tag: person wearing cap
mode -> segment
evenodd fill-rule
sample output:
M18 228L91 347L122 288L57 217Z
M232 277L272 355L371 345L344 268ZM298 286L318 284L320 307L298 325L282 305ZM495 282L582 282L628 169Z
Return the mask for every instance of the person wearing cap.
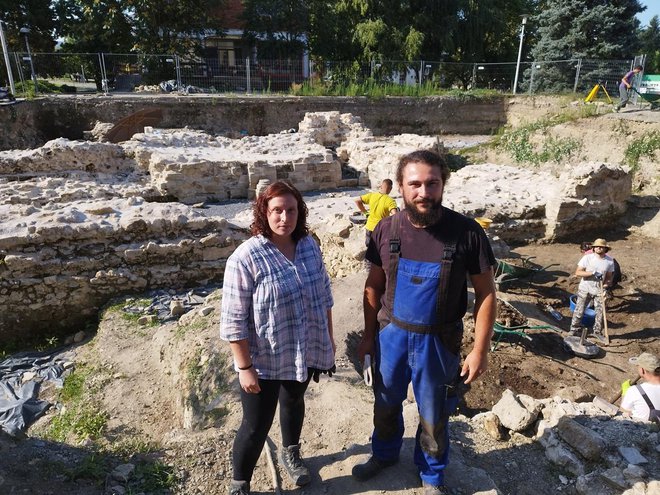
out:
M584 255L578 263L575 275L582 278L578 287L577 300L570 327L570 333L577 336L581 334L581 322L586 306L593 300L596 312L593 330L594 337L603 343L608 339L602 334L603 318L603 308L601 298L601 283L603 289L610 289L614 271L614 264L611 257L606 256L610 248L605 239L599 238L592 243L592 253Z
M649 420L649 417L651 409L642 394L642 391L647 397L654 409L660 408L660 358L652 353L645 352L636 357L630 358L629 363L637 366L639 375L644 380L643 384L631 386L627 389L622 399L621 408L625 414L628 414L637 419Z

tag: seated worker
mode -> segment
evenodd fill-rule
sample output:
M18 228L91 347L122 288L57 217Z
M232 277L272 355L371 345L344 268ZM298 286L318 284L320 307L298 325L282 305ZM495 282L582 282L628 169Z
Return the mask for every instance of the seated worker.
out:
M628 414L637 419L649 420L650 410L660 408L660 358L652 353L645 352L636 357L630 358L629 362L637 366L639 375L645 381L640 385L631 386L626 390L622 400L621 407L625 414ZM654 407L649 407L648 403L642 394L643 391L646 395L648 400Z
M367 221L365 226L366 232L366 246L368 247L371 234L380 220L397 212L398 210L395 200L388 195L392 191L393 182L389 179L384 179L381 184L378 192L371 192L363 195L354 200L359 210L367 216ZM369 210L366 209L365 205L369 206Z

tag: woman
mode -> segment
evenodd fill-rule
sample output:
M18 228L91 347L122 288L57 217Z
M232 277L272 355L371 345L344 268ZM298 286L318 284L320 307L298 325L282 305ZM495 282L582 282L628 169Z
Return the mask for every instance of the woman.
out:
M307 208L299 191L287 183L279 181L270 185L255 201L252 237L241 245L228 259L224 278L221 323L221 339L229 341L239 379L243 418L233 445L233 476L229 495L248 495L251 477L271 425L279 401L282 446L279 450L279 461L296 485L301 486L310 482L310 475L300 456L299 442L305 413L304 395L312 375L317 381L319 372L334 371L334 344L331 308L333 304L329 278L325 269L319 247L309 234L306 222Z

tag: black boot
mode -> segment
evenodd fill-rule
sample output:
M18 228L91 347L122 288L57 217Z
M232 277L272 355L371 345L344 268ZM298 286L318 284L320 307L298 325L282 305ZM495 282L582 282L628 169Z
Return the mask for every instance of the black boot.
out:
M250 495L250 484L246 481L232 480L230 484L229 495Z
M300 454L300 445L294 445L286 447L284 446L280 447L278 460L287 473L292 482L298 486L302 486L308 484L311 480L309 469L305 465L302 460Z

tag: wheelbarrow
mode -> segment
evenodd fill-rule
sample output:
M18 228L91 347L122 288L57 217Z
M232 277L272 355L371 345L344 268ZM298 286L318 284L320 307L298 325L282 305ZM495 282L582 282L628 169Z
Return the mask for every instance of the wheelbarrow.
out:
M497 290L503 292L517 282L521 282L527 286L527 291L529 290L529 286L535 278L539 274L554 266L559 266L558 262L543 267L533 262L534 257L523 257L519 263L514 263L510 261L498 260L495 272L495 282Z
M491 347L491 351L495 351L504 336L516 336L517 338L512 344L517 344L522 338L532 342L532 337L525 332L528 330L540 330L545 329L557 331L556 327L548 325L529 325L528 319L508 302L498 298L497 305L498 316L495 321L493 328L494 332Z
M632 90L643 100L651 105L650 109L654 110L660 107L660 93L654 91L647 88L642 88L639 90L633 87L632 86Z

